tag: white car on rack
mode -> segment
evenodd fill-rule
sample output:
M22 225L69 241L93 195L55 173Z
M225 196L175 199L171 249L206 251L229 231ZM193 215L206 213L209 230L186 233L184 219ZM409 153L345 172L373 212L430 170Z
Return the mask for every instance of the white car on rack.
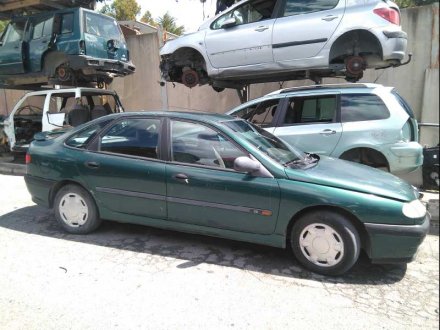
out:
M3 130L7 137L10 150L14 152L25 152L27 149L35 134L44 131L52 131L58 134L63 131L108 114L123 112L123 107L115 91L91 88L71 88L69 89L57 89L45 90L27 93L18 101L10 114L3 122Z

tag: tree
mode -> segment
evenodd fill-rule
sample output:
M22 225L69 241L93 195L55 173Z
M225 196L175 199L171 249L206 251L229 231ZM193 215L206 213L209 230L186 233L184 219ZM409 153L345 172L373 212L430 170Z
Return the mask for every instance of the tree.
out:
M181 35L184 31L185 30L184 26L177 26L175 18L171 16L167 11L163 16L157 19L157 23L162 26L162 28L166 31L177 35Z
M438 2L438 0L395 0L395 3L401 8L413 7L426 5Z
M0 20L0 33L2 33L6 27L8 23L8 21Z
M153 26L157 26L158 25L156 21L153 18L151 12L147 10L143 16L142 15L141 22L143 22Z
M114 0L110 5L106 4L101 8L100 12L113 17L117 20L135 20L141 9L139 5L136 0Z

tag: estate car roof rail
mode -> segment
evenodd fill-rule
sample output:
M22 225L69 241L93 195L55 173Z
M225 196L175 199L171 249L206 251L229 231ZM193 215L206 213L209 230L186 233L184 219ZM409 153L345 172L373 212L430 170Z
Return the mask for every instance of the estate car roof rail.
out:
M384 86L380 84L368 83L343 83L341 84L334 84L316 85L304 86L296 87L292 87L278 90L268 94L269 95L282 94L297 91L307 90L320 89L350 88L375 88Z

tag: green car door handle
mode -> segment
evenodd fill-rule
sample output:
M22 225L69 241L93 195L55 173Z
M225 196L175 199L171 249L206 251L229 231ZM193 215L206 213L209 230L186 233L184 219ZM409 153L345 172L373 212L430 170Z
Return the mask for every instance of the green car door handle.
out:
M185 181L183 182L188 183L188 176L182 173L178 173L180 174L177 174L173 177L176 179L180 181Z
M85 166L92 169L98 169L100 165L99 163L95 162L87 162L86 161Z

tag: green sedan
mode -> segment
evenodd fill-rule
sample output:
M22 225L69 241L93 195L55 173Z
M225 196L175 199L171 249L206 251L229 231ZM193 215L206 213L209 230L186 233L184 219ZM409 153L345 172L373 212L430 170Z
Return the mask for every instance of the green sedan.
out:
M331 158L301 152L269 133L245 121L225 115L169 112L143 112L110 115L97 119L56 137L40 133L36 135L26 157L27 168L26 183L35 203L55 209L56 220L68 233L85 234L97 229L103 219L214 236L284 248L290 247L300 263L312 271L329 275L337 275L348 271L356 262L362 248L375 263L408 262L413 259L429 228L429 216L424 205L419 201L420 195L412 186L392 175L366 166Z

